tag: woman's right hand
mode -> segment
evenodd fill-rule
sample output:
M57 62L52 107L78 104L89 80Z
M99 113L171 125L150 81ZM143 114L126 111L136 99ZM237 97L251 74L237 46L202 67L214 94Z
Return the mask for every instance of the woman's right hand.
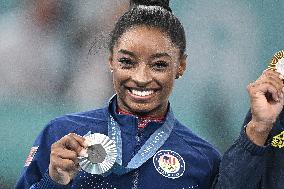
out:
M50 158L49 171L49 175L51 179L57 183L62 185L66 185L69 184L76 174L78 172L79 166L77 158L82 150L86 147L84 143L85 139L84 138L73 133L71 133L63 137L58 141L53 144L52 143L51 150Z
M283 78L280 74L274 71L270 70L265 70L261 76L254 82L248 85L247 89L250 97L251 105L252 120L247 124L246 132L249 138L256 144L260 146L264 145L269 133L272 129L273 125L283 108L284 101Z

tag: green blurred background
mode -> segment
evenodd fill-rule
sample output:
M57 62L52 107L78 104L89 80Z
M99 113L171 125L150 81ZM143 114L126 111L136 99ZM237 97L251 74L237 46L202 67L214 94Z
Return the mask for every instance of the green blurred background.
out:
M89 0L85 1L29 0L2 0L0 6L0 128L0 154L0 189L10 188L14 185L19 175L29 151L37 135L49 120L66 113L76 112L101 107L113 93L111 79L107 67L107 56L106 43L108 39L108 34L117 18L127 9L128 0ZM195 132L213 144L222 152L227 149L238 135L244 117L249 107L249 101L246 90L246 85L258 77L265 68L271 57L275 52L284 48L284 0L279 0L171 0L173 12L179 17L186 30L188 44L187 48L188 58L187 70L184 76L176 82L175 88L170 100L175 113L179 120L188 126Z

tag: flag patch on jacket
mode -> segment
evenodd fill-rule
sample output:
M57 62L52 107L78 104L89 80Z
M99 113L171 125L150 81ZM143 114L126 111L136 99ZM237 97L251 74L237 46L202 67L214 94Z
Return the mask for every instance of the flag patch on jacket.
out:
M28 156L25 162L25 166L29 166L33 159L37 151L38 147L37 145L36 147L32 147Z

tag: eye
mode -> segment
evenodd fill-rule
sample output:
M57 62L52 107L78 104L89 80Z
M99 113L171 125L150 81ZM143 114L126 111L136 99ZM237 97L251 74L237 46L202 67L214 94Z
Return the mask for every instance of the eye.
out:
M124 68L130 68L134 66L135 64L135 62L128 58L127 58L123 57L125 58L121 58L117 61L121 63L123 69Z
M156 71L161 71L165 70L168 66L168 63L165 61L158 61L153 64L153 69L158 70Z

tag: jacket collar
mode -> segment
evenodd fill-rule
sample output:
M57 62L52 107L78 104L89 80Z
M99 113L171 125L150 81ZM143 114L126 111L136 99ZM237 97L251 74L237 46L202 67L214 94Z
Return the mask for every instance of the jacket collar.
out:
M116 110L117 108L117 95L114 95L109 101L108 109L111 114L118 123L120 127L121 131L132 135L136 135L138 132L138 117L134 115L124 114L118 114ZM143 129L144 134L150 136L156 130L163 125L164 121L163 122L162 120L161 122L149 122L147 126ZM167 116L170 111L171 111L170 104L169 105L168 111L166 115ZM165 117L165 119L164 120L167 118Z

